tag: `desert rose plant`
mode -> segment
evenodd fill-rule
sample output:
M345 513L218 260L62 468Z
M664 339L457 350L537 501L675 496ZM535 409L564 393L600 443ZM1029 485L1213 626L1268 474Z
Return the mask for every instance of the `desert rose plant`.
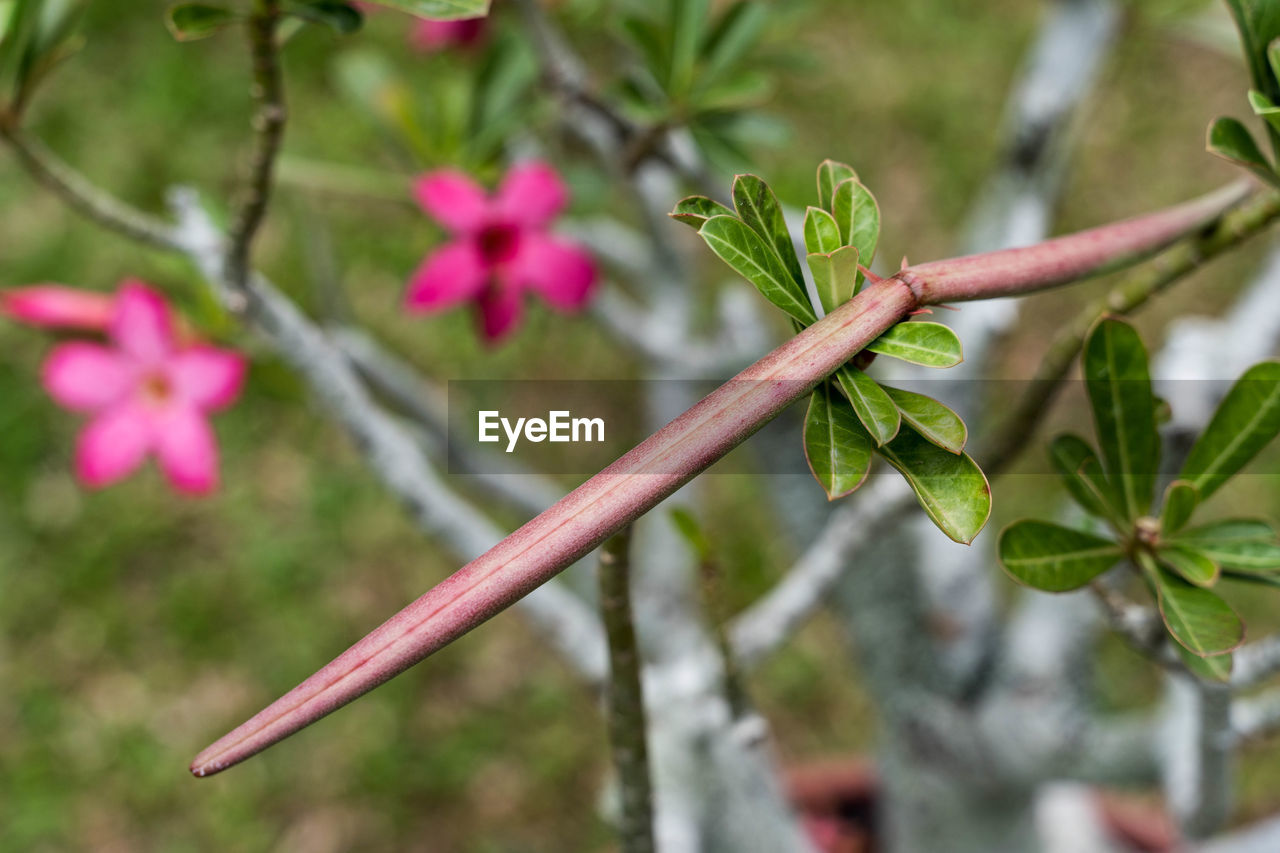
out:
M1013 98L1009 157L984 224L997 232L955 258L885 263L900 203L856 166L857 144L816 165L816 186L803 193L738 167L777 126L765 109L778 72L796 65L769 46L791 13L756 0L637 3L456 0L252 0L171 5L162 20L174 38L242 52L253 112L233 191L224 202L183 186L167 189L168 213L150 213L108 193L59 157L37 136L36 95L50 97L96 19L76 0L0 0L0 140L30 179L123 243L166 258L163 276L73 286L8 282L0 289L0 314L30 338L55 337L37 377L53 404L84 420L64 463L82 487L111 495L150 458L174 492L210 498L225 483L213 417L241 399L247 377L280 397L285 365L417 528L464 565L193 759L191 774L211 777L300 732L514 606L604 707L614 770L604 810L625 851L1122 850L1124 822L1092 795L1061 800L1063 785L1161 787L1162 850L1216 835L1214 851L1280 848L1280 829L1268 822L1232 836L1231 765L1244 743L1280 728L1280 703L1270 691L1248 694L1280 670L1280 641L1249 634L1231 601L1267 601L1280 575L1280 541L1268 519L1222 516L1210 496L1235 494L1242 472L1266 474L1267 448L1280 431L1280 329L1255 310L1213 339L1195 363L1181 394L1159 391L1160 362L1187 350L1172 343L1155 359L1126 316L1280 219L1280 3L1228 0L1252 82L1242 97L1273 152L1235 117L1209 123L1208 151L1240 167L1239 181L1159 209L1049 239L1045 223L1067 156L1069 129L1119 20L1106 0L1059 0L1028 66L1027 93ZM402 339L486 353L568 352L570 330L588 327L630 357L652 434L574 487L465 440L440 387L355 319L376 303ZM882 729L868 807L791 791L750 685L758 668L823 608L851 640ZM775 585L735 613L726 603L735 540L703 522L718 511L701 475L757 433L776 463L812 476L803 492L767 487L769 511L799 531L800 558ZM284 191L394 209L397 262L377 258L381 288L344 288L318 206L296 204L297 234L277 231ZM1106 294L1056 324L1032 383L989 400L974 377L1001 374L997 353L1018 320L1009 299L1117 273ZM320 50L333 53L333 97L374 135L380 154L327 163L294 151L291 118L309 107L289 91L293 65ZM1165 699L1130 715L1102 709L1088 678L1103 633L1123 638L1165 682ZM1038 431L1078 359L1095 436L1061 433L1041 447ZM1005 472L1044 449L1053 474L1037 478L1033 503L1053 509L1060 485L1077 506L1049 519L1027 519ZM275 274L280 244L294 238L311 262L317 303ZM401 52L390 61L361 47L365 25L392 33ZM299 739L309 751L340 731L329 722ZM1000 566L1024 591L999 604ZM598 577L593 591L571 570L585 561ZM628 60L597 68L602 43ZM714 380L710 394L692 395L687 379ZM255 698L236 696L227 713L247 712ZM71 275L52 261L39 280ZM461 339L452 314L474 315Z

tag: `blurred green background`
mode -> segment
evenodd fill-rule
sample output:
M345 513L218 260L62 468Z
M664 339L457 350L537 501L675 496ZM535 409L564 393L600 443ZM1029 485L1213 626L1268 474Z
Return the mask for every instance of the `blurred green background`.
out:
M612 842L595 804L608 767L606 735L593 700L534 639L515 613L504 615L358 703L230 773L197 783L184 769L196 750L281 693L458 565L415 531L285 369L211 310L186 264L139 249L84 224L29 181L0 149L0 287L52 280L102 290L131 275L160 284L212 333L257 355L244 400L218 419L225 487L210 500L176 500L153 470L99 494L82 493L69 474L76 419L52 405L36 382L48 336L0 323L0 849L552 851L609 849ZM884 208L883 258L947 256L977 190L998 159L1002 105L1046 4L1012 0L965 4L936 0L811 0L789 5L774 48L792 48L766 109L790 125L785 145L759 149L755 166L789 203L808 203L814 165L827 155L853 162ZM87 44L40 98L29 125L82 171L137 204L160 210L167 186L190 183L214 199L226 198L243 155L248 114L245 51L233 36L180 46L163 30L162 3L90 3ZM318 240L331 240L355 315L436 378L623 378L637 368L597 325L537 309L513 342L493 351L478 345L466 311L425 320L402 317L397 304L404 279L439 235L412 206L371 198L318 194L292 181L282 189L259 255L264 269L307 306L318 304L309 256ZM1204 127L1215 114L1247 114L1245 70L1237 57L1189 36L1185 11L1200 4L1165 2L1134 7L1086 117L1061 205L1060 230L1100 223L1190 197L1237 176L1203 151ZM291 41L286 56L292 111L289 156L355 166L394 177L415 167L345 95L335 63L348 51L375 52L396 68L412 98L470 79L474 57L423 57L405 44L409 18L385 12L351 40L310 28ZM868 751L876 725L854 671L836 655L838 629L824 618L750 681L788 763ZM709 531L725 562L731 607L741 608L775 581L797 549L760 498L768 481L711 477ZM1191 278L1140 316L1152 347L1171 316L1218 311L1248 279L1265 247L1261 241ZM1054 327L1106 281L1034 297L1007 352L1006 375L1026 376ZM1152 699L1159 680L1147 665L1113 642L1105 649L1104 701L1122 706ZM1260 750L1244 766L1240 818L1275 810L1280 775ZM1272 479L1246 477L1216 508L1280 509ZM568 164L580 211L616 203L586 161ZM578 36L611 26L601 4L565 3ZM997 483L997 504L1048 505L1025 479ZM1265 628L1270 602L1241 600L1255 636ZM582 40L602 66L613 59L607 44Z

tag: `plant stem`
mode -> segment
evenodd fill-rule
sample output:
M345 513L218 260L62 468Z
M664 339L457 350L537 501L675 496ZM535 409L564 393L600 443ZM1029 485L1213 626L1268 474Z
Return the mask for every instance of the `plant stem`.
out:
M274 171L287 120L282 73L279 62L279 49L276 32L280 17L280 0L255 0L253 12L247 22L247 34L253 60L253 80L251 90L256 107L252 121L253 145L250 157L248 178L232 220L227 251L227 274L234 287L242 291L246 288L253 242L265 218L271 195Z
M620 840L623 853L654 853L652 790L648 760L647 731L641 673L641 659L633 622L630 589L630 556L631 528L629 524L604 543L601 549L598 570L600 606L609 652L610 674L607 693L608 721L621 801Z
M285 696L202 752L191 765L195 776L208 776L247 758L381 684L504 609L582 557L622 527L640 517L730 451L914 309L934 301L958 298L962 287L971 299L980 296L983 257L992 263L990 284L994 294L1026 292L1060 284L1167 245L1214 222L1239 195L1219 193L1147 216L1052 241L1037 247L910 268L870 287L751 366L494 547L432 589Z
M139 243L166 250L181 249L174 235L174 229L166 223L135 208L96 187L60 159L38 139L28 135L19 128L0 123L0 136L12 149L23 168L39 183L59 197L69 206L93 222Z
M1280 217L1280 194L1269 192L1259 194L1223 216L1202 234L1185 240L1146 266L1125 278L1104 296L1085 307L1052 341L1029 386L1009 414L998 423L976 456L981 459L988 475L998 475L1010 465L1027 443L1061 387L1060 383L1081 351L1088 332L1099 319L1108 314L1129 314L1172 285L1214 258L1234 248L1265 229Z

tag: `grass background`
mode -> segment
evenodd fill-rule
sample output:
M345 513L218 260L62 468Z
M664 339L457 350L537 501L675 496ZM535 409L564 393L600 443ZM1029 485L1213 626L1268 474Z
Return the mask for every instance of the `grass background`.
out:
M124 243L73 217L0 155L0 287L51 279L104 290L130 274L158 283L220 336L257 354L246 397L219 421L225 487L207 501L175 500L153 470L100 494L82 492L68 475L76 420L53 406L35 382L48 339L30 330L0 324L0 850L294 850L399 849L480 853L609 849L610 833L596 817L596 799L607 770L607 738L593 702L512 614L500 618L312 730L223 776L196 783L184 771L193 752L288 688L458 564L412 528L293 378L256 344L215 321L187 265ZM949 254L976 190L997 160L1002 104L1045 5L1014 0L959 4L938 0L809 0L788 14L790 45L809 60L781 75L768 109L791 124L785 147L758 151L757 167L792 204L808 200L814 164L828 155L854 163L884 209L883 257L924 260ZM85 173L140 205L160 209L166 187L185 182L220 200L232 189L248 116L243 50L233 37L180 46L161 27L162 3L90 3L86 49L59 73L31 116L31 126ZM1236 57L1188 37L1181 11L1195 3L1132 6L1119 46L1085 118L1058 220L1062 230L1099 223L1193 196L1236 176L1202 151L1204 127L1215 114L1246 114L1244 69ZM596 326L536 310L525 330L501 350L482 349L464 312L423 321L399 316L402 281L438 236L412 208L373 200L323 198L288 186L282 191L259 256L266 271L303 302L315 304L304 248L319 232L331 236L352 306L360 319L439 379L496 377L617 378L635 375L635 366ZM378 50L423 94L443 76L468 74L467 59L426 60L404 45L405 18L386 13L350 42L309 30L290 44L287 62L294 121L287 144L291 155L389 170L404 168L373 123L357 119L335 80L334 62L345 50ZM832 654L838 629L821 619L750 682L789 762L866 751L874 742L874 719L854 672ZM769 516L757 485L714 479L710 531L725 561L731 603L741 607L776 579L798 546ZM1217 312L1248 279L1264 247L1258 243L1192 277L1138 319L1152 347L1173 315ZM1026 376L1056 324L1107 283L1103 281L1034 297L1004 360L1007 376ZM1148 701L1159 691L1156 674L1117 644L1108 644L1100 682L1105 701L1119 706ZM1277 775L1267 750L1256 750L1243 766L1240 819L1275 809ZM1215 502L1215 511L1280 509L1273 479L1255 476ZM1259 634L1275 601L1250 590L1236 597ZM1006 506L1046 500L1012 477L996 487ZM574 169L582 205L609 204L609 194ZM612 59L607 47L586 42L603 65Z

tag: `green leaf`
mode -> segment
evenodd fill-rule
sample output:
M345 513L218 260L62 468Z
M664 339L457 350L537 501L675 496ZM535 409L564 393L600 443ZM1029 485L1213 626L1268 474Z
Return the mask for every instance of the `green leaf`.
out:
M870 351L927 367L946 368L960 363L963 359L961 343L953 331L947 326L932 322L903 322L894 326L865 348Z
M1280 547L1273 529L1264 522L1252 520L1224 520L1185 531L1172 539L1171 543L1192 547L1216 562L1225 569L1247 572L1269 572L1280 570Z
M883 388L864 372L846 364L837 371L837 377L859 419L877 445L883 445L893 439L899 432L901 418L898 408Z
M1225 683L1229 681L1233 665L1233 656L1230 652L1209 657L1201 657L1190 652L1179 643L1175 643L1174 646L1183 662L1194 675L1205 680Z
M726 72L747 56L751 48L760 37L768 18L767 8L756 2L739 2L731 7L716 21L702 48L702 66L697 82L701 85L712 85Z
M925 439L954 454L961 454L967 441L967 428L963 420L952 410L937 400L917 393L885 386L884 390L897 406L903 420Z
M744 174L734 177L732 196L739 218L756 232L775 253L782 265L799 285L802 293L804 277L781 207L772 191L765 182L755 175Z
M733 269L753 283L765 298L805 325L815 323L816 317L803 286L794 280L778 258L776 252L758 233L737 218L722 215L708 218L698 231L710 248Z
M285 4L286 13L308 22L326 26L342 35L348 35L359 31L363 24L363 16L359 10L350 4L336 0L294 0Z
M837 187L846 180L857 180L857 174L851 166L831 159L825 159L818 168L817 177L817 184L819 203L822 208L829 210L833 209L834 201Z
M713 554L711 544L696 516L688 509L684 507L676 507L670 511L670 517L676 530L686 542L700 562L707 562Z
M1162 564L1173 570L1187 581L1198 586L1207 587L1211 586L1218 580L1221 569L1211 558L1194 548L1178 545L1169 545L1158 550L1157 557Z
M224 7L199 3L185 3L170 7L166 12L165 23L174 38L179 41L193 41L209 37L240 20L240 16L234 11Z
M671 63L668 89L673 92L687 92L693 81L695 67L709 12L709 0L667 0L669 28L671 36Z
M1271 185L1280 185L1280 181L1267 159L1258 146L1249 130L1235 118L1219 117L1209 127L1206 147L1209 152L1244 168Z
M1245 56L1255 87L1273 96L1280 95L1280 90L1268 62L1269 46L1280 34L1280 8L1269 0L1227 0L1227 4L1235 18Z
M1244 637L1244 625L1228 604L1213 592L1193 585L1162 567L1155 566L1147 569L1156 588L1160 611L1166 626L1175 640L1195 655L1207 657L1232 651L1240 645Z
M856 294L859 277L858 268L858 253L855 247L843 247L829 254L811 254L807 256L807 261L814 278L815 287L824 311L829 313L848 301Z
M1023 520L1012 524L1001 532L997 547L999 559L1004 569L1017 581L1033 588L1050 592L1063 592L1080 588L1124 559L1124 551L1117 543L1091 534L1043 521Z
M955 541L969 545L985 525L991 512L991 493L989 483L980 468L967 454L953 454L924 439L909 426L904 425L895 439L877 451L906 478L921 505L940 530Z
M1185 480L1174 480L1165 490L1161 513L1161 530L1163 535L1168 537L1184 527L1194 512L1200 500L1199 491L1193 484Z
M1232 387L1188 455L1180 476L1196 486L1203 499L1207 498L1254 457L1280 433L1280 362L1264 362L1250 367Z
M1069 492L1079 505L1092 515L1115 522L1122 522L1125 516L1119 508L1119 499L1105 477L1096 452L1083 438L1072 434L1064 434L1055 438L1049 445L1050 461L1062 476Z
M1152 501L1160 450L1160 443L1155 421L1155 403L1151 388L1146 351L1136 331L1128 323L1112 318L1104 318L1095 325L1086 340L1083 357L1083 368L1106 472L1121 498L1126 517L1131 520L1147 514Z
M804 236L807 253L828 255L843 247L840 230L833 216L824 210L811 206L807 208L804 224Z
M708 197L695 195L679 200L669 216L698 230L709 219L716 216L734 216L733 211L724 205Z
M1263 118L1274 130L1280 130L1280 108L1275 105L1268 96L1257 90L1251 90L1248 94L1248 100L1255 114Z
M489 12L490 0L369 0L375 5L390 7L423 18L438 20L453 20L474 18L486 16Z
M832 208L833 215L839 226L844 244L857 247L864 266L869 266L874 258L877 246L880 228L880 212L877 202L869 190L854 178L842 182L836 187Z
M831 500L846 496L862 485L870 469L873 443L849 404L832 386L829 381L824 381L813 393L806 416L804 431L805 454L811 471Z

